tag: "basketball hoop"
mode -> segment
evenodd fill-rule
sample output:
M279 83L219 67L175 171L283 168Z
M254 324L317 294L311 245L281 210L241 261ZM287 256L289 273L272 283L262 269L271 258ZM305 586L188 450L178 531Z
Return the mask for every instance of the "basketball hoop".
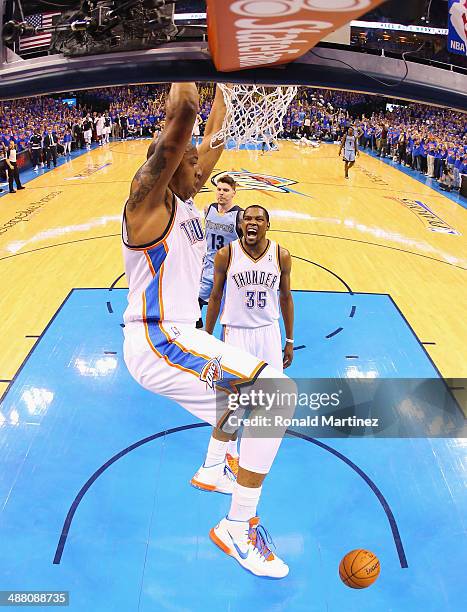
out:
M270 147L277 146L276 140L279 133L283 128L282 121L291 102L297 93L298 88L284 86L270 87L246 84L227 85L219 83L218 85L222 90L226 107L226 115L221 129L211 138L211 147L216 148L232 141L234 142L234 148L239 149L241 145L256 144L263 141Z

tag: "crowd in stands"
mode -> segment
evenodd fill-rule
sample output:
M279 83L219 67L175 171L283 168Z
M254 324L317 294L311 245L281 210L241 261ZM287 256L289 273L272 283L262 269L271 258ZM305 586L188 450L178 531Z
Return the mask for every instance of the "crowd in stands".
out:
M8 147L9 141L14 141L18 152L30 148L30 138L37 132L43 139L47 133L53 133L59 144L64 144L67 131L71 133L73 142L78 148L86 147L86 141L81 133L86 131L86 117L92 120L92 140L100 143L101 118L109 118L112 138L123 139L131 137L150 137L161 127L164 119L165 97L168 91L168 85L144 86L120 87L93 90L92 95L86 94L85 104L69 107L59 99L44 97L0 102L0 141ZM211 85L201 85L200 90L200 117L204 123L207 119L211 109L214 90Z
M439 180L442 186L448 190L460 188L461 174L467 174L467 122L464 114L446 109L438 109L419 104L412 104L408 106L395 106L391 113L374 113L368 119L362 118L355 123L359 136L360 147L373 150L380 157L390 157L394 162L410 168L431 178Z
M283 130L279 137L286 138L312 137L317 140L333 141L340 140L344 132L351 123L351 113L360 108L373 108L374 100L372 101L370 96L349 92L344 92L303 88L292 102L289 107L283 120Z
M461 174L467 174L467 123L465 114L455 111L436 108L421 104L391 105L391 110L387 110L386 101L361 94L307 89L301 91L289 107L283 123L284 129L281 136L285 138L297 138L304 137L317 140L339 142L350 127L355 128L360 148L368 150L382 158L390 158L395 162L439 181L441 186L447 190L460 189ZM362 108L367 112L360 112Z
M394 105L393 110L388 112L385 99L368 95L302 87L288 109L283 124L282 138L307 138L322 141L339 141L351 125L356 129L361 148L371 150L377 155L391 158L396 162L441 181L446 188L458 188L461 174L467 173L467 124L462 113L427 106L422 104ZM18 152L30 150L35 170L41 165L55 163L57 154L69 155L72 148L90 148L92 142L102 145L113 139L150 137L163 127L165 100L169 85L140 85L92 90L77 100L79 105L69 107L58 98L42 97L0 102L0 145L8 149L12 140ZM199 86L201 131L209 115L214 95L214 86L205 84Z
M14 141L18 151L29 148L29 139L37 129L43 135L51 131L64 136L67 126L71 126L74 121L81 119L81 113L76 109L70 108L59 100L46 97L29 98L0 102L0 139L7 147L10 141Z

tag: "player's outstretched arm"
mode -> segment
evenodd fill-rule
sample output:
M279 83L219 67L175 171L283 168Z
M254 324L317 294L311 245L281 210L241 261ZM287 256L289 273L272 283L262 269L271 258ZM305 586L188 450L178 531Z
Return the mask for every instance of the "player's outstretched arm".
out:
M208 304L205 329L210 334L212 334L219 314L220 308L226 277L231 255L231 249L230 244L225 247L221 248L217 253L214 260L214 277L213 286Z
M211 140L214 134L220 130L222 126L226 112L226 108L222 91L220 87L216 86L216 93L210 114L206 126L202 142L199 148L199 163L202 169L202 174L200 182L200 189L204 186L221 155L224 148L223 145L215 148L211 148Z
M152 149L150 147L147 161L137 171L131 185L129 198L127 202L127 213L131 213L140 208L151 209L164 205L166 192L168 185L180 163L190 140L195 119L198 111L199 101L198 93L195 83L174 83L171 88L166 104L166 119L164 128Z
M294 324L294 308L293 299L290 287L291 268L292 264L290 253L285 249L280 246L280 253L281 275L279 289L279 296L281 311L284 323L286 339L294 340L293 332ZM283 365L284 369L291 365L293 358L293 343L285 342Z

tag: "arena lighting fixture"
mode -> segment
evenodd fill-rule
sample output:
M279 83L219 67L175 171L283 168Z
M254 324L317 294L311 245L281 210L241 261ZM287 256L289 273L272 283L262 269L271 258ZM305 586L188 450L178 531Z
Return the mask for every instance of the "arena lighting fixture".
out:
M10 20L3 27L3 41L8 42L18 42L21 37L44 33L52 33L49 51L69 56L78 56L115 51L125 51L155 47L160 44L171 42L183 31L174 24L174 0L82 0L79 9L71 9L62 13L55 24L42 27L34 27L25 20ZM21 0L16 0L20 14L24 15L21 5Z

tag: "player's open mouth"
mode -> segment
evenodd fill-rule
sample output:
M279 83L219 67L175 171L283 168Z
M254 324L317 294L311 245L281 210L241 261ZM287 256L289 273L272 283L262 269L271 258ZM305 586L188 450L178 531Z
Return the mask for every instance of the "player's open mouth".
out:
M257 229L255 228L247 228L247 236L250 237L256 237L257 235Z

